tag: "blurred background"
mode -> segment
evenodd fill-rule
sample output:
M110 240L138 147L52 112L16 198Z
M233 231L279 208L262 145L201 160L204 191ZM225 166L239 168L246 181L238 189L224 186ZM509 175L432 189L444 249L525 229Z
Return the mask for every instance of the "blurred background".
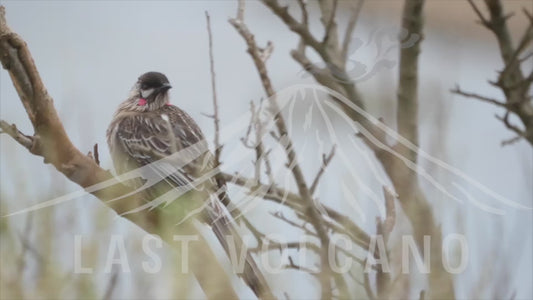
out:
M105 131L118 104L125 99L138 76L147 71L159 71L166 74L173 86L171 102L187 111L209 137L213 134L213 121L202 114L212 112L208 49L205 10L211 15L221 125L225 126L249 111L249 101L258 101L265 96L260 81L242 39L227 21L236 14L236 1L4 1L9 26L26 41L71 140L83 152L91 151L94 144L98 143L102 168L113 169L105 139ZM420 61L420 148L430 155L448 163L503 197L529 207L533 206L533 150L526 141L502 147L501 141L514 137L494 115L504 113L500 108L454 95L449 91L459 83L463 89L502 99L501 92L488 84L503 66L495 39L491 33L476 23L477 17L465 1L428 0L426 4L425 34ZM174 264L165 262L163 272L151 275L140 271L142 256L141 239L143 232L116 214L91 195L31 213L0 218L0 295L1 299L104 298L109 291L111 298L204 298L194 279L178 275ZM456 296L461 299L502 299L515 293L515 299L533 299L532 211L510 207L490 199L478 199L503 211L503 215L492 214L467 201L458 203L426 184L425 188L444 233L461 233L467 236L470 255L466 271L455 278ZM364 3L353 39L362 42L362 46L351 51L350 58L366 67L357 82L369 112L392 125L395 121L398 49L379 55L381 50L373 41L377 33L391 34L390 44L399 30L403 1L379 0ZM43 164L42 158L34 156L3 134L0 140L0 207L2 216L80 189L50 166ZM246 7L246 21L261 46L272 40L275 49L267 65L276 90L314 82L288 54L298 43L297 37L259 2L249 1ZM7 73L3 69L0 73L0 118L17 125L21 131L31 135L33 130ZM300 272L288 271L268 278L281 297L285 294L296 300L312 297L319 288L313 278ZM126 249L131 262L131 272L104 272L110 237L115 233L126 237ZM321 200L342 209L344 205L336 199L342 192L337 183L344 173L342 162L334 160L320 187ZM355 186L353 193L360 196L359 204L367 217L361 219L355 211L346 212L371 233L375 228L374 217L380 209ZM530 1L505 1L505 10L518 12L509 25L516 41L528 22L519 12L524 7L531 9ZM298 234L269 219L270 204L265 203L250 213L270 232L280 232L289 237ZM310 180L320 164L318 149L300 147L300 159ZM73 254L76 234L82 238L83 265L94 268L93 274L75 274ZM362 158L353 155L363 185L381 189ZM222 159L229 162L242 151L238 137L227 137ZM440 181L454 182L441 169L422 163ZM316 7L310 4L312 28L318 32L321 28ZM295 129L293 135L297 145L305 145L309 136ZM381 58L391 61L390 67L368 73ZM254 297L242 282L235 280L242 298ZM294 122L302 122L304 109L294 112ZM336 122L338 133L349 128L341 122ZM316 123L313 130L323 130L321 123ZM347 18L340 9L339 22ZM165 247L161 252L173 261ZM183 294L183 287L190 287L189 294ZM425 286L423 281L412 286ZM247 124L242 124L243 135Z

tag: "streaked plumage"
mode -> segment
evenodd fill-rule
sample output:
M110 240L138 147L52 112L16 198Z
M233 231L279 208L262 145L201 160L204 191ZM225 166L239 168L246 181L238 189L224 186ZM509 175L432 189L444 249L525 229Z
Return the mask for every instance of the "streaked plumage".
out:
M220 201L221 197L225 197L224 187L219 187L212 176L202 179L209 172L213 172L213 159L200 128L189 115L179 108L169 104L168 90L170 85L165 75L155 72L148 72L141 76L133 88L127 100L121 103L107 131L107 139L116 171L121 174L149 165L150 173L158 174L157 183L148 187L144 191L146 202L179 189L194 187L187 197L171 198L172 202L181 205L188 210L203 208L199 215L200 219L210 225L226 252L230 251L225 236L232 234L239 254L244 244ZM262 293L259 287L267 285L252 257L247 254L243 278L258 296ZM147 175L135 180L129 180L125 182L135 188L144 187ZM187 211L177 218L185 217Z

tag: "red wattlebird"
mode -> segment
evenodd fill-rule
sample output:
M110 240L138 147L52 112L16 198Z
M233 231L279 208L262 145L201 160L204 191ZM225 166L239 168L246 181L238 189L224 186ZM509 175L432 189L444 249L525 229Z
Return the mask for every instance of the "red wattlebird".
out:
M212 177L214 166L213 157L207 148L204 136L195 121L181 109L169 103L168 90L172 87L164 74L156 72L149 72L140 76L127 99L120 104L107 131L107 139L117 174L123 174L135 170L142 170L138 178L124 181L129 185L141 190L149 209L156 207L165 213L165 203L178 203L182 209L170 212L177 224L193 212L197 212L201 221L209 224L228 255L230 250L229 241L234 242L237 253L241 253L245 246L229 216L220 202L226 195L224 191ZM250 254L246 253L244 269L241 276L258 297L272 298L267 283ZM226 239L231 236L231 240Z

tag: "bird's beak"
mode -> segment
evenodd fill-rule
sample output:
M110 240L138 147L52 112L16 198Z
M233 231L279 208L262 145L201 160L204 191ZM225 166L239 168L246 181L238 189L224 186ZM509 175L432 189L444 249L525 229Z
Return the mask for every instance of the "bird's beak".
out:
M158 89L161 91L166 91L170 89L171 88L173 87L168 83L166 83Z

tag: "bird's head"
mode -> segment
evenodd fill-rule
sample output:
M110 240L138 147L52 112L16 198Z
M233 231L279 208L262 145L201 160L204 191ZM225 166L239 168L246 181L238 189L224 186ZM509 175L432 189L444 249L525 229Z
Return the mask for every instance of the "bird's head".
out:
M164 74L157 72L148 72L141 75L135 85L134 85L130 99L136 107L135 108L136 110L149 111L158 109L169 103L168 89L172 88L167 78Z

